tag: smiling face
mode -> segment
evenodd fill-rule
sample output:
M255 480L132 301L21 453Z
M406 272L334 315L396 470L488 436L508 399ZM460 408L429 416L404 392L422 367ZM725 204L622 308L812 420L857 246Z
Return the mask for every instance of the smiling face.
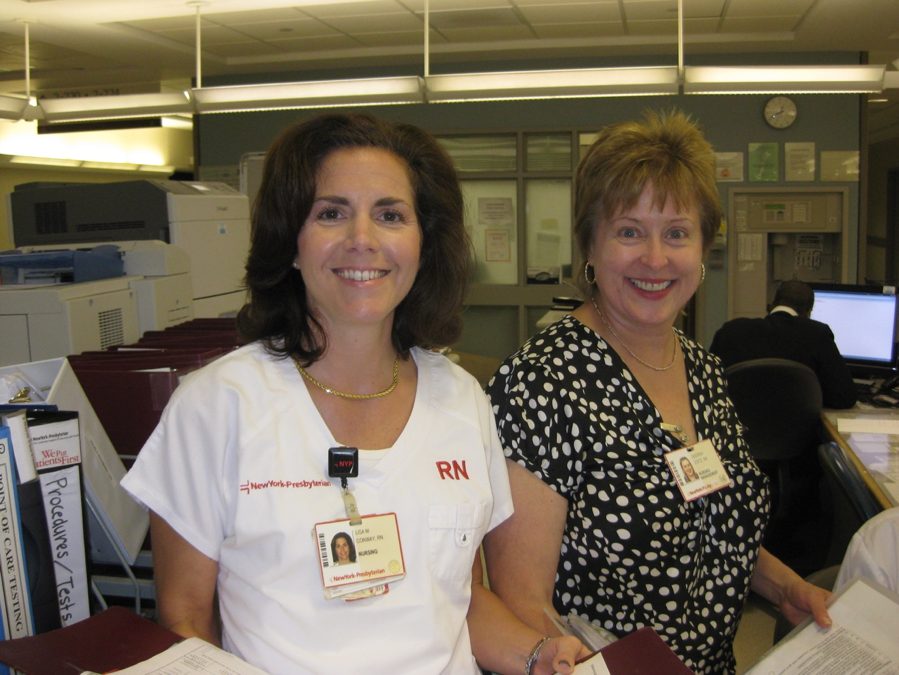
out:
M694 469L691 463L688 459L684 457L680 461L681 469L684 474L685 480L692 480L697 477L695 473Z
M348 541L343 537L339 537L335 539L335 549L337 556L337 561L340 565L349 563L350 551Z
M608 320L621 330L643 333L653 329L662 332L671 328L678 313L694 293L699 284L703 248L698 209L694 206L680 212L669 199L661 210L654 205L652 187L648 185L634 207L597 226L588 260L594 267L601 306Z
M381 323L389 332L394 311L412 286L418 270L422 237L414 206L414 196L406 165L389 151L375 148L345 148L333 152L323 160L317 177L315 200L298 236L296 265L302 274L310 307L320 319L327 332L356 325Z

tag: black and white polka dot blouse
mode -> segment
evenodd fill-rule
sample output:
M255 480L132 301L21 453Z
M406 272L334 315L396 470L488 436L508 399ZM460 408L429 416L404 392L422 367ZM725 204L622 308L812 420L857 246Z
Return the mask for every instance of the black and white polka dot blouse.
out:
M699 675L736 672L732 645L767 520L769 499L767 481L748 454L718 360L679 333L685 359L695 427L700 439L712 439L733 485L689 503L685 503L662 455L682 444L660 426L661 416L618 355L596 332L569 316L538 334L503 363L487 387L506 455L530 470L568 501L568 512L555 586L555 606L564 615L573 610L621 637L643 626L652 626L687 665Z

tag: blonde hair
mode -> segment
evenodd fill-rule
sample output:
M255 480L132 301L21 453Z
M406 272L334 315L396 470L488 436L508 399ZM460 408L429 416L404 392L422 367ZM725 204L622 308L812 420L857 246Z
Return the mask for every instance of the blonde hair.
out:
M644 120L622 122L604 128L578 165L575 175L575 211L574 234L580 259L577 269L576 284L586 298L592 285L587 283L584 267L598 226L635 206L647 185L652 184L655 207L662 209L670 198L680 212L698 206L704 253L709 250L720 225L722 214L715 173L715 156L712 148L690 116L678 111L657 112L645 111Z

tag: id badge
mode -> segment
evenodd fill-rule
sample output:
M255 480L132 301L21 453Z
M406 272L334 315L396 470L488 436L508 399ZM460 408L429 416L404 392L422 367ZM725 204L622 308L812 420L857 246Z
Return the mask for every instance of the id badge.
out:
M665 458L669 468L686 502L692 501L728 486L732 483L724 467L711 440L707 439L686 448L682 448L666 453Z
M360 525L352 525L349 519L316 524L314 528L314 534L318 549L318 556L325 594L328 599L356 594L401 579L406 575L396 515L390 514L363 516ZM376 590L368 595L362 594L354 597L368 597L379 594Z

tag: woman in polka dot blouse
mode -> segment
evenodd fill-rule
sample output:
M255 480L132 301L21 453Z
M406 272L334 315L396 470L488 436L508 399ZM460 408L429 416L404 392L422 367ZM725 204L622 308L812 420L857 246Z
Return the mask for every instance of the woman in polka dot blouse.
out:
M768 482L749 456L718 360L673 327L676 317L704 279L703 255L709 250L721 219L713 150L692 121L681 113L649 114L644 121L617 124L603 130L577 169L575 235L583 262L577 280L586 303L539 334L504 362L487 388L509 465L516 514L493 532L485 543L491 586L520 618L549 635L556 633L543 610L551 604L562 615L574 611L619 636L651 625L696 674L735 672L733 640L750 587L775 603L795 623L811 611L820 625L830 624L823 602L830 593L807 583L761 547L769 506ZM688 455L703 481L685 481L677 459Z

